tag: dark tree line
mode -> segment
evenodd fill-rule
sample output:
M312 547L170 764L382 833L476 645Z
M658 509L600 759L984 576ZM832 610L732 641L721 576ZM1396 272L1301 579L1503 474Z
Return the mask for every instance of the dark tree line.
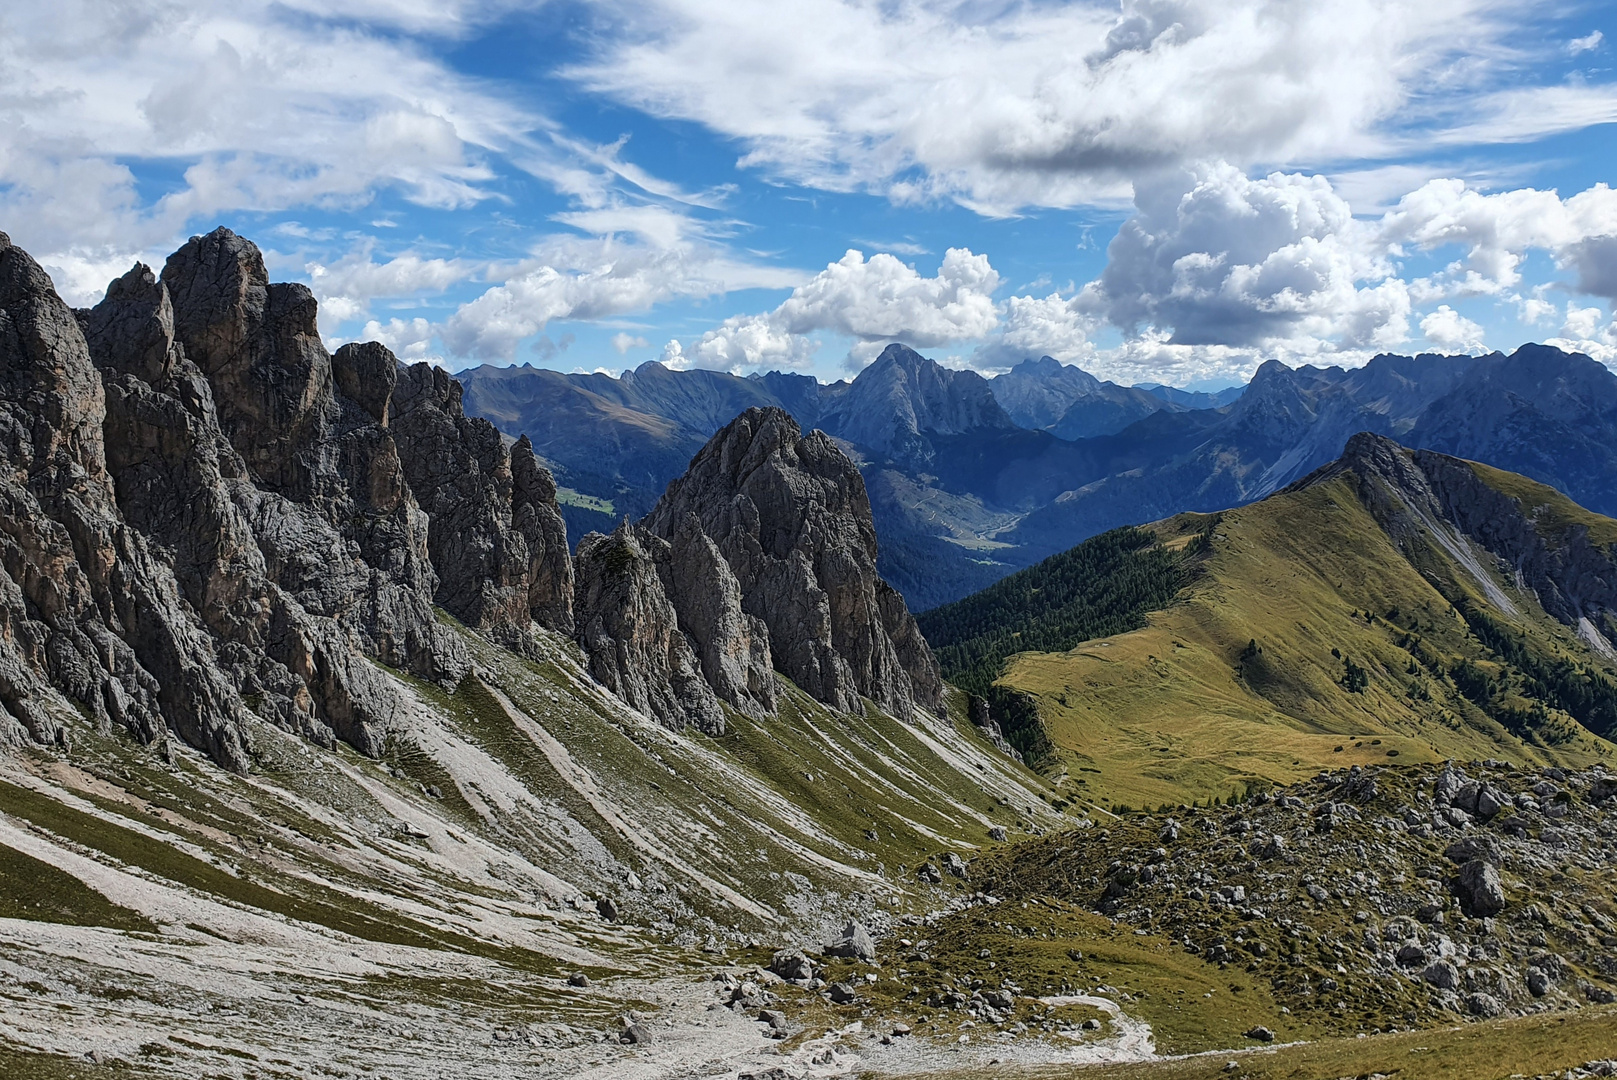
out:
M1150 531L1129 527L1101 534L966 598L919 615L921 629L937 655L946 678L963 689L986 698L1009 656L1026 651L1063 652L1086 640L1114 635L1144 626L1146 613L1166 607L1187 581L1186 556L1162 547Z
M1460 610L1472 633L1489 649L1521 673L1524 695L1566 712L1594 733L1610 738L1617 733L1617 683L1597 669L1577 664L1564 657L1547 657L1531 649L1522 636L1470 605L1461 605ZM1453 673L1462 692L1481 704L1488 700L1487 676L1478 670L1466 685L1467 672Z

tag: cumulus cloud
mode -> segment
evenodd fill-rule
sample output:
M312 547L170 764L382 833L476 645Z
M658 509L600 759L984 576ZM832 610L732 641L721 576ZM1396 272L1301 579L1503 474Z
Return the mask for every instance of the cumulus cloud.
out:
M1145 327L1171 329L1171 344L1249 346L1288 344L1296 346L1364 348L1395 344L1407 335L1408 291L1377 247L1373 228L1354 219L1350 208L1323 177L1276 173L1254 180L1226 163L1198 168L1187 185L1182 177L1168 175L1137 186L1136 214L1124 223L1108 250L1108 263L1100 279L1086 290L1087 305L1130 333Z
M363 328L361 340L378 342L388 347L403 361L411 363L425 361L442 364L443 360L432 348L437 329L427 318L415 317L408 320L392 318L385 323L375 320L368 321Z
M1605 234L1584 238L1563 247L1559 253L1560 260L1566 266L1576 271L1578 291L1617 302L1617 234L1617 220L1604 224Z
M1447 305L1442 305L1421 319L1420 328L1426 339L1441 350L1466 352L1479 351L1485 348L1483 331L1481 326L1457 312Z
M1546 343L1570 351L1582 352L1610 366L1617 365L1617 320L1611 319L1597 307L1581 307L1569 302L1566 307L1561 336L1548 339Z
M951 198L989 213L1123 199L1140 172L1204 159L1277 163L1404 155L1411 118L1427 134L1456 128L1485 139L1489 129L1560 130L1615 99L1602 88L1541 99L1497 90L1507 71L1520 84L1513 35L1534 17L1532 7L1495 0L1444 0L1412 6L1399 0L1238 0L1212 5L1173 0L1002 5L805 0L792 4L661 0L616 4L615 12L633 32L605 37L597 55L569 71L578 82L658 115L698 121L747 145L744 164L828 190L878 190L897 200Z
M857 363L873 359L880 343L897 339L922 349L987 335L999 322L993 295L1001 280L987 258L960 247L947 250L936 275L928 278L890 254L880 253L868 258L855 249L801 285L779 306L766 314L732 317L702 336L689 350L688 357L704 366L734 368L767 365L800 367L812 357L815 347L807 336L826 331L856 340L851 358Z
M646 348L649 344L645 337L631 335L626 332L618 332L611 337L610 342L615 351L620 355L626 355L631 348Z
M1453 244L1465 249L1464 256L1433 277L1414 282L1416 296L1497 295L1519 285L1521 263L1532 248L1550 252L1561 265L1577 270L1576 289L1595 295L1617 298L1617 196L1604 182L1564 199L1552 190L1523 188L1487 194L1457 179L1432 180L1402 198L1381 222L1381 235L1387 244L1431 249Z
M440 293L472 275L478 268L468 261L460 259L424 258L413 253L406 253L381 262L374 261L367 244L363 249L351 252L329 265L314 261L305 264L305 271L319 303L322 318L332 325L356 318L368 313L370 301L378 298Z
M1048 355L1065 362L1093 364L1098 352L1090 338L1100 321L1079 300L1054 293L1042 298L1029 295L1008 297L1002 304L1002 318L998 332L976 350L972 365L986 370L1004 370L1027 358Z

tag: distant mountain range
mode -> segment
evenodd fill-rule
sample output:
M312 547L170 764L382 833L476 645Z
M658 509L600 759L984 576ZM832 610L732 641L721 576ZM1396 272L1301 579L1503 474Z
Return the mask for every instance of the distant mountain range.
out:
M481 367L462 373L467 413L484 417L512 436L526 434L563 484L561 508L574 541L589 529L609 530L619 516L644 514L712 434L747 407L785 408L805 427L826 430L859 463L867 485L881 545L879 568L918 611L952 601L1096 533L1189 510L1212 512L1268 496L1335 458L1351 434L1364 431L1505 468L1559 488L1593 510L1617 514L1617 376L1587 356L1529 344L1506 356L1380 355L1360 369L1263 364L1248 386L1205 395L1166 387L1121 387L1044 356L993 379L944 367L896 343L853 380L824 385L806 376L777 373L748 377L646 364L618 378L534 369Z
M1239 386L1213 393L1194 392L1162 385L1125 387L1101 381L1081 369L1047 357L1026 360L989 383L995 397L1018 427L1048 431L1060 438L1069 440L1114 434L1159 411L1179 412L1223 407L1239 398L1244 388Z

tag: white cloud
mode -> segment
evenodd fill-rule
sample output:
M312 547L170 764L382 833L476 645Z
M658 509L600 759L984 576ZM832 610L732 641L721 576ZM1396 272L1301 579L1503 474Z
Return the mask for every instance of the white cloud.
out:
M1466 248L1465 256L1433 277L1412 284L1418 298L1472 294L1496 295L1519 285L1521 263L1532 248L1550 252L1558 262L1579 272L1575 287L1594 296L1617 297L1617 219L1617 192L1602 183L1564 199L1554 191L1523 188L1486 195L1455 179L1433 180L1405 196L1381 223L1381 234L1386 243L1430 249L1452 244Z
M819 331L856 339L850 357L856 364L873 359L882 343L898 339L919 349L979 338L994 330L999 318L992 296L1001 280L986 258L961 247L948 249L936 276L928 278L890 254L879 253L867 259L855 249L801 285L777 308L765 314L730 317L691 346L687 357L702 365L729 369L765 365L797 367L808 363L816 347L806 337Z
M1054 293L1045 297L1015 296L1007 298L1002 305L1002 320L998 333L978 349L973 357L973 366L987 370L1005 370L1024 359L1048 355L1065 362L1093 364L1098 352L1090 337L1100 321L1074 299Z
M0 19L0 209L19 242L43 253L74 252L89 259L112 244L144 250L183 238L188 223L240 208L269 211L316 203L332 208L362 205L385 186L424 206L462 207L487 197L487 151L516 145L544 121L445 67L400 36L290 13L270 0L145 1L59 0L55 3L8 5ZM144 198L126 161L161 159L180 169L179 182L154 202ZM349 3L349 16L409 6Z
M1570 351L1582 352L1609 366L1617 368L1617 322L1595 307L1581 307L1568 302L1560 337L1547 339L1546 343Z
M592 320L639 312L676 297L701 298L740 289L790 287L802 278L796 271L739 262L711 244L686 244L666 249L614 239L588 240L551 237L505 281L458 308L441 329L445 345L457 356L509 363L521 342L557 319Z
M365 324L359 340L378 342L388 347L403 361L413 363L425 360L441 365L444 361L431 347L437 332L436 328L428 319L416 317L408 320L393 318L384 324L373 319Z
M610 342L615 351L620 355L625 355L631 348L646 348L649 344L645 337L635 336L620 331L612 336Z
M596 57L570 70L582 84L661 116L697 121L748 146L743 162L787 179L828 189L881 191L899 202L943 196L996 215L1027 206L1066 206L1126 199L1130 181L1144 171L1200 160L1285 163L1402 155L1412 115L1424 132L1504 130L1526 134L1597 121L1606 93L1590 87L1533 98L1516 38L1537 8L1498 0L1230 0L1216 5L1167 0L1051 4L865 3L854 0L801 0L792 4L695 0L642 1L614 8L629 32L606 36Z
M1276 173L1256 180L1223 163L1196 169L1187 186L1182 176L1166 175L1137 187L1137 213L1124 224L1108 249L1108 264L1099 280L1086 289L1083 301L1127 332L1150 326L1173 331L1168 341L1175 345L1281 346L1308 349L1387 347L1405 339L1409 306L1407 290L1377 246L1373 227L1354 219L1350 208L1323 177Z
M464 259L423 258L413 253L406 253L381 262L372 261L369 244L328 265L310 261L304 268L320 306L321 319L330 327L367 314L371 299L440 293L474 274L478 268Z
M1567 42L1566 50L1569 55L1576 56L1580 54L1598 49L1604 41L1604 36L1601 30L1597 29L1587 35Z
M1540 295L1516 298L1520 321L1527 325L1538 325L1551 322L1558 310L1555 304L1545 299Z
M1480 325L1463 316L1447 305L1442 305L1421 319L1420 328L1425 338L1440 349L1452 351L1479 351L1485 348L1483 331Z
M1563 336L1575 339L1592 339L1598 337L1604 317L1603 311L1596 307L1580 308L1570 303L1567 306L1562 331Z

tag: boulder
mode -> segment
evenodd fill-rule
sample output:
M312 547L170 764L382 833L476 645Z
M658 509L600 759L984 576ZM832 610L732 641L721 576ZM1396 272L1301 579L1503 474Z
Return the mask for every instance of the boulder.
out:
M1464 772L1451 763L1446 765L1435 781L1432 800L1439 806L1450 806L1456 794L1469 779Z
M843 1005L855 1003L858 999L857 994L852 986L843 982L837 982L830 985L827 991L829 997L834 1004Z
M636 1045L646 1045L654 1042L654 1037L650 1028L637 1020L625 1018L623 1022L623 1028L620 1034L620 1041L625 1044Z
M837 942L826 945L824 949L825 955L868 961L876 959L876 950L873 941L867 929L858 920L851 920L845 927L841 937Z
M1428 955L1426 951L1419 943L1411 941L1400 947L1396 954L1397 963L1405 967L1420 967L1426 964L1428 960Z
M1483 918L1496 915L1504 910L1507 901L1497 869L1492 864L1480 859L1473 859L1462 866L1458 876L1457 892L1462 908L1466 914L1474 918Z
M790 950L785 949L774 952L769 967L770 971L784 980L806 982L813 979L815 972L813 961L800 950Z
M1453 990L1459 985L1459 973L1453 964L1447 961L1439 961L1428 965L1422 973L1422 978L1429 984L1441 990Z

